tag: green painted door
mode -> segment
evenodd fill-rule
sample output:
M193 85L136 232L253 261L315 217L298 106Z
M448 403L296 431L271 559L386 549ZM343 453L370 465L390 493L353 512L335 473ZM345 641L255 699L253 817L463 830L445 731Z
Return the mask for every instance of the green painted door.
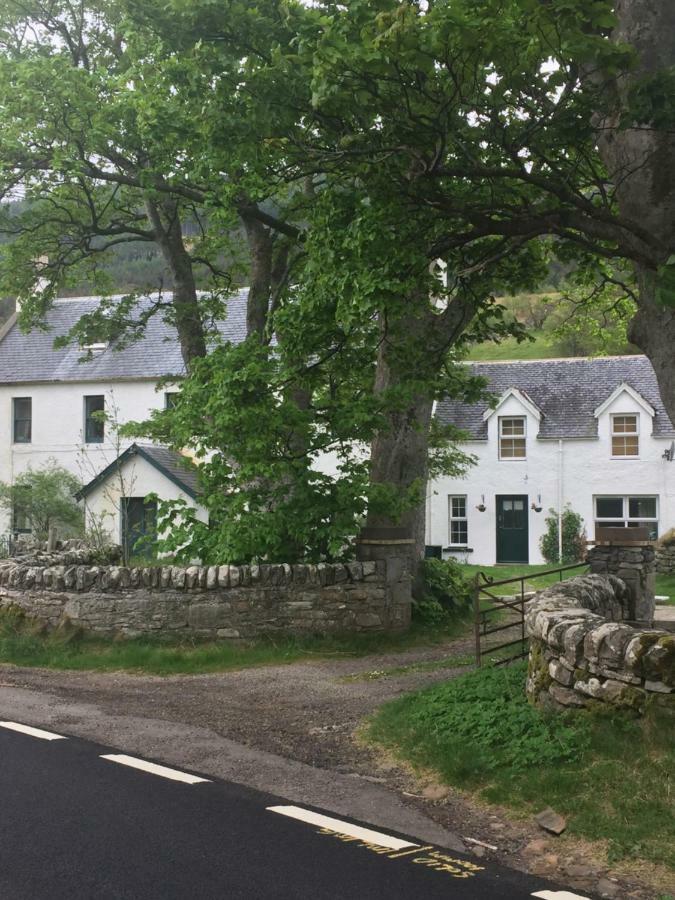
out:
M155 550L154 544L157 537L157 503L153 501L147 501L141 497L123 498L122 507L122 539L125 550L125 556L127 560L135 556L147 558L152 558Z
M496 500L497 522L497 563L529 563L528 519L528 495L497 495Z

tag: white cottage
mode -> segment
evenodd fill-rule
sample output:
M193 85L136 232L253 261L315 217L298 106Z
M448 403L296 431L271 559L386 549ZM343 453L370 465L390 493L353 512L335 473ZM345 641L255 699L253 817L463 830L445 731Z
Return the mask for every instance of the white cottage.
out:
M142 499L152 492L164 499L194 499L194 472L186 484L178 484L167 472L187 472L176 454L159 447L153 454L145 445L132 454L127 452L133 441L119 437L119 427L127 422L144 420L152 410L165 407L177 389L170 379L182 377L184 369L175 329L154 315L140 339L120 349L108 345L54 347L54 339L66 335L82 316L95 311L99 298L59 299L47 316L47 330L22 334L14 316L0 331L0 481L10 483L30 467L37 470L51 459L73 473L88 488L83 495L88 526L103 527L114 541L128 542L143 520L146 528L154 512ZM236 343L245 337L246 290L229 300L227 318L218 326L223 337ZM23 510L17 508L11 516L0 510L0 535L27 531ZM160 449L164 451L163 465L158 464Z
M592 539L597 526L648 527L654 538L675 524L675 430L664 409L652 365L645 356L623 356L472 364L472 372L487 379L494 402L469 405L447 400L437 405L436 416L462 429L468 438L462 447L477 459L464 478L440 478L430 486L427 501L427 543L444 555L487 566L502 563L544 563L539 545L550 509L557 513L567 505L583 516L588 537Z

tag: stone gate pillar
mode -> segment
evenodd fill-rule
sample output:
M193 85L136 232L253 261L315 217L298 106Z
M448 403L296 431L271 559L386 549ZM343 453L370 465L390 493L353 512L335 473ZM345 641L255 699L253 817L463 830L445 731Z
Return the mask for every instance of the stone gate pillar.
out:
M625 582L629 596L629 610L628 621L643 625L652 626L654 618L655 604L655 550L646 528L597 528L596 533L596 545L588 550L587 560L592 574L607 575L615 575Z

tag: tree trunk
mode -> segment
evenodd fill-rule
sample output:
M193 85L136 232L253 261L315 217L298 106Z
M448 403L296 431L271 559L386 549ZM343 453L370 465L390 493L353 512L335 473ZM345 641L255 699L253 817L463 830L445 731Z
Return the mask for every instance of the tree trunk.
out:
M188 372L194 359L206 356L206 342L191 259L183 241L180 214L177 201L171 200L157 201L147 199L146 206L147 213L155 231L156 239L172 275L173 283L173 303L176 328L181 348L181 355Z
M655 371L662 399L671 422L675 425L675 308L659 304L655 298L655 273L651 270L638 267L639 291L639 308L629 327L629 339L641 349L649 358Z
M448 350L470 323L474 310L472 304L455 297L442 315L432 312L427 293L421 291L409 301L409 312L393 323L381 318L382 339L379 350L373 391L380 395L418 385L403 408L394 407L387 415L387 426L374 437L371 446L370 485L386 487L400 497L413 495L413 501L398 517L379 511L376 505L368 511L366 527L375 529L390 528L402 529L414 541L409 547L413 576L424 555L426 507L426 490L428 475L430 426L436 385Z
M620 120L628 105L630 90L638 80L655 74L660 70L675 66L675 4L670 0L619 0L616 4L617 26L612 36L616 42L626 42L635 48L638 60L632 71L613 82L608 114L600 116L599 147L610 177L614 183L621 214L650 231L655 237L655 244L664 247L663 258L654 259L653 265L638 264L639 305L628 336L649 358L655 370L664 404L671 420L675 424L675 309L660 305L655 298L656 269L675 251L675 133L647 126L628 128L620 127Z
M273 237L268 228L259 221L243 212L239 213L245 227L250 255L250 267L249 290L247 301L247 336L255 334L263 341L265 336L270 303L273 261Z

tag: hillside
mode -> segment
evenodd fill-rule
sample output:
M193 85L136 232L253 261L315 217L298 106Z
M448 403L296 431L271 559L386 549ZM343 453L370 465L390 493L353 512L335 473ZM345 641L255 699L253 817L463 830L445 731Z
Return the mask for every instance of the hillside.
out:
M474 361L526 360L535 359L631 354L641 352L628 341L626 331L627 322L625 317L616 315L609 317L601 310L578 310L558 292L552 291L547 293L527 294L499 298L499 303L507 310L506 317L518 321L527 331L528 339L519 342L516 338L507 338L499 342L489 341L473 345L468 354L468 359Z

